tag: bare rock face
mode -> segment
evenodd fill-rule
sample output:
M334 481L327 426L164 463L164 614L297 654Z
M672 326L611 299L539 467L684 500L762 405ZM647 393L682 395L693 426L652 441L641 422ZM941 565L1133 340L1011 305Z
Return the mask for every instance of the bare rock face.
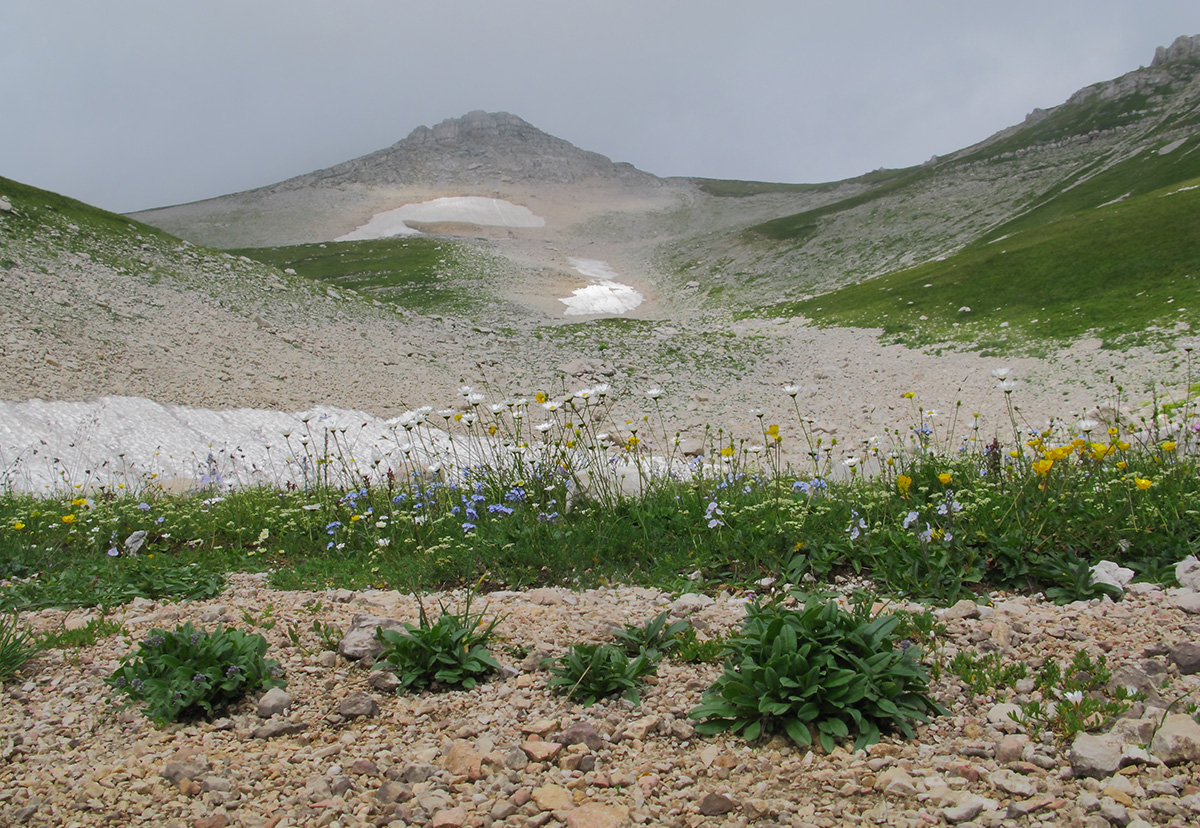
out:
M1168 47L1158 47L1151 65L1158 66L1169 63L1200 59L1200 35L1190 36L1180 36Z

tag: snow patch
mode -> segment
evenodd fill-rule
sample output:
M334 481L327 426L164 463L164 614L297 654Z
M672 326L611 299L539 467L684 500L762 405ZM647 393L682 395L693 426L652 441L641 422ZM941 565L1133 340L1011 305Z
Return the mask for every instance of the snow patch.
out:
M607 262L599 260L568 258L573 270L592 280L594 284L575 290L571 297L558 299L567 306L563 315L622 314L639 306L644 300L644 296L630 286L616 281L620 277Z
M445 197L423 202L405 204L398 208L377 213L365 224L351 232L339 237L334 241L366 240L418 234L418 231L408 226L406 221L427 222L460 222L480 225L514 227L544 227L545 220L527 208L502 199L479 197Z

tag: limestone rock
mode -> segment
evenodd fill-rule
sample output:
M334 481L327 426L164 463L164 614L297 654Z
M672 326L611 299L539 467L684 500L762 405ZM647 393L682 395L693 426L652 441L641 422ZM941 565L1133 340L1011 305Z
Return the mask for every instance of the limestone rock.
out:
M339 714L349 719L361 717L372 717L377 715L379 711L378 705L370 695L362 691L352 691L339 701L336 709Z
M177 786L182 779L193 780L198 779L207 773L211 765L206 756L198 755L187 759L170 761L163 768L160 772L160 776Z
M1186 762L1200 762L1200 726L1188 714L1168 714L1153 738L1150 747L1151 752L1167 765L1174 765Z
M383 650L383 643L375 636L378 628L400 632L406 631L402 623L398 621L361 613L353 616L350 627L340 643L338 648L341 655L350 660L379 657Z
M1075 737L1069 752L1069 761L1076 777L1089 777L1101 779L1110 776L1119 769L1122 755L1122 746L1114 740L1081 732Z
M581 721L573 723L556 735L552 740L564 746L568 746L579 743L584 744L589 750L596 751L601 749L605 743L603 736L590 723Z
M596 803L587 803L567 813L566 828L622 828L630 823L629 809L623 805L611 806Z
M1181 674L1188 675L1200 673L1200 643L1189 642L1176 645L1170 648L1168 654L1169 659L1177 666Z
M1175 570L1176 579L1182 588L1196 592L1200 592L1200 559L1193 555L1185 558L1176 565Z
M288 735L293 735L304 731L307 727L306 723L276 719L272 720L254 730L252 734L255 739L268 739Z
M947 621L974 619L980 617L980 609L977 603L973 599L966 598L959 601L945 610L942 614L942 620Z
M470 780L478 780L482 775L482 762L480 754L467 741L459 741L453 745L446 755L444 765L447 771L456 776L465 777Z
M547 784L535 788L532 792L532 798L541 811L567 810L574 807L574 801L570 791L557 785Z
M993 786L1007 794L1016 797L1028 798L1037 794L1037 787L1030 779L1010 769L999 769L988 774L988 780Z
M697 593L687 593L682 595L671 604L671 612L673 616L685 617L710 606L714 603L714 599L709 596Z
M281 714L290 709L293 703L293 697L281 688L275 687L270 689L260 697L257 707L257 715L261 718L268 719L276 715Z

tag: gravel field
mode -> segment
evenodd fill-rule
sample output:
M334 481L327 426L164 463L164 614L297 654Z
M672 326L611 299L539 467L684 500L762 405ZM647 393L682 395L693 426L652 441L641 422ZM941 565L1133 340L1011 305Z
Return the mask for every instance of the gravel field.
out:
M1068 663L1076 650L1106 655L1116 681L1154 688L1105 734L1079 737L1073 746L1023 733L998 705L1028 701L1032 683L976 695L948 670L931 683L932 695L949 713L919 727L916 741L885 740L866 751L799 749L779 737L751 747L737 738L697 736L687 714L719 672L719 666L662 662L636 707L619 699L584 708L549 692L538 660L630 622L642 623L668 606L706 635L736 627L744 613L745 596L673 597L651 589L615 588L579 592L545 589L489 595L487 612L499 615L497 656L506 669L471 691L398 695L377 688L381 673L320 647L310 629L314 618L348 631L356 614L415 622L417 598L393 592L288 593L267 589L261 576L237 575L215 600L172 605L139 599L115 611L127 631L82 649L46 652L0 690L0 820L27 825L265 826L700 826L971 825L1186 826L1200 820L1200 727L1176 707L1154 733L1171 700L1200 700L1200 593L1144 587L1116 604L1098 601L1061 607L1028 597L996 597L991 607L962 604L939 612L947 628L939 649L944 664L959 650L1002 652L1006 661ZM215 721L155 728L137 708L119 709L103 679L153 626L170 629L187 619L209 628L221 622L261 632L285 670L290 703L272 716L251 697ZM24 616L34 629L83 626L96 611L46 610ZM304 631L303 651L289 641L288 626ZM425 603L460 601L462 596L429 595Z

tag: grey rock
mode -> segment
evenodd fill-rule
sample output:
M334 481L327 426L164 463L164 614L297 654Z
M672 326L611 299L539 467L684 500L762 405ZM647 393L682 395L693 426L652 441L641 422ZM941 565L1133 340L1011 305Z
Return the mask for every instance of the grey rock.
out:
M1021 760L1024 756L1025 749L1029 743L1029 738L1022 734L1005 735L997 744L995 751L995 760L1003 764Z
M302 732L307 728L307 724L300 722L295 722L279 719L273 719L265 724L253 730L252 737L258 739L268 739L280 736L293 735Z
M1200 725L1187 714L1167 714L1151 742L1150 751L1166 765L1175 765L1184 762L1200 762Z
M227 793L232 790L232 783L228 778L217 776L208 776L203 779L201 786L201 791L206 792L213 791Z
M709 596L697 593L686 593L671 603L671 613L675 616L684 617L695 613L713 604L715 600Z
M1144 694L1149 701L1157 700L1159 695L1157 682L1143 670L1133 665L1124 665L1116 670L1107 684L1107 688L1110 694L1116 692L1118 688L1131 688Z
M1069 761L1076 777L1106 778L1116 772L1120 766L1122 754L1122 745L1111 739L1092 735L1087 733L1079 733L1071 745L1069 753Z
M411 789L408 785L401 782L388 780L382 783L376 791L375 795L378 802L382 804L386 804L406 802L414 797Z
M377 715L379 711L378 705L370 695L362 691L352 691L339 701L337 708L337 713L349 719L364 717L372 717Z
M1115 825L1119 828L1124 828L1129 824L1130 820L1127 810L1124 805L1118 802L1111 797L1106 796L1101 799L1099 815L1108 821L1111 825Z
M603 736L588 722L581 721L572 724L553 737L553 741L566 746L581 743L585 744L588 749L594 751L599 750L606 744Z
M982 812L987 803L983 798L972 794L963 794L956 804L943 808L941 813L944 819L951 824L958 824L972 820Z
M329 780L330 789L333 796L342 796L353 788L353 780L348 776L344 774L340 774Z
M423 764L410 764L404 768L401 775L401 779L405 782L411 784L416 784L424 782L438 773L438 768L431 765Z
M1030 779L1010 769L1000 769L990 773L987 778L991 784L998 789L1012 796L1028 798L1037 794L1037 787Z
M963 599L946 609L942 614L942 620L948 621L974 619L980 617L980 610L978 605L973 599Z
M1181 587L1196 592L1200 592L1200 559L1193 555L1185 558L1176 565L1175 570L1176 579Z
M400 686L400 680L392 671L383 669L376 669L371 672L368 678L368 684L375 689L387 693L395 693Z
M1132 581L1136 574L1132 569L1122 567L1114 561L1103 560L1091 567L1091 584L1102 584L1114 587L1124 593L1126 586Z
M374 659L383 652L383 644L376 636L377 629L391 630L402 633L406 631L402 622L361 613L353 616L350 627L340 643L338 648L341 655L349 660L358 660L366 658Z
M327 668L334 668L337 664L337 654L331 651L326 650L319 653L316 657L317 664Z
M125 540L124 544L126 553L130 555L136 555L140 550L144 544L147 534L147 530L137 530L130 534Z
M42 800L37 797L32 797L27 804L18 809L13 812L13 819L16 824L27 824L37 812L42 804Z
M1200 592L1190 592L1188 593L1178 594L1173 597L1174 604L1186 613L1191 614L1200 614Z
M257 707L257 715L261 718L268 719L276 715L281 714L290 709L293 703L293 697L281 688L275 687L270 689L260 697Z
M1187 642L1179 644L1171 647L1168 654L1169 659L1177 666L1181 674L1188 675L1200 673L1200 643Z
M1200 59L1200 35L1190 37L1181 35L1168 47L1157 47L1151 66L1159 66L1169 63Z
M195 780L205 775L211 767L207 757L201 755L187 760L178 760L167 762L159 775L176 785L183 779Z

